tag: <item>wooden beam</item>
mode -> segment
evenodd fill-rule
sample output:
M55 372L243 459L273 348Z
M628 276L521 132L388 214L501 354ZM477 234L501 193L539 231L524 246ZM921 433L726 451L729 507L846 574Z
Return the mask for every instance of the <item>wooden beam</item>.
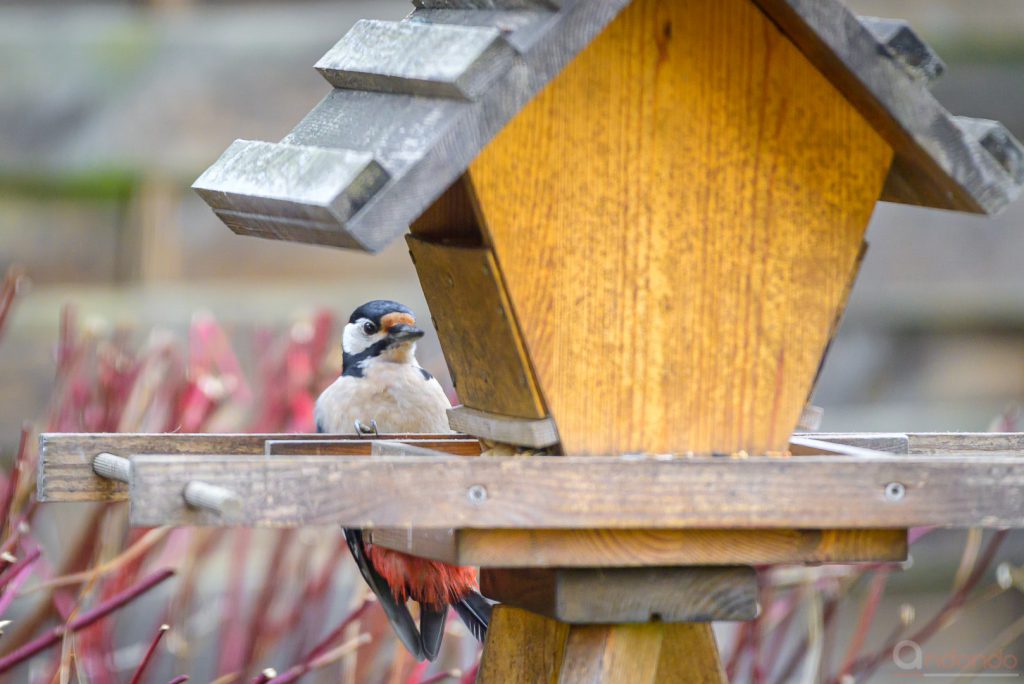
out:
M559 439L556 425L550 417L534 418L520 418L486 412L463 406L448 409L449 426L455 431L473 435L483 439L525 447L544 448L557 444Z
M508 682L528 682L540 684L555 684L558 680L570 626L533 613L509 606L497 605L494 609L481 659L477 683L482 684L502 684Z
M436 443L453 442L453 449L472 449L461 435L427 435L423 434L367 436L363 435L301 434L179 434L154 433L43 433L39 439L40 453L38 462L37 495L39 501L119 501L127 499L127 484L99 477L93 472L92 461L99 454L104 452L125 457L140 454L262 455L270 448L288 453L286 443L300 441L311 447L307 455L329 450L334 453L348 455L369 455L371 442L378 439L411 440L429 439ZM312 442L324 442L325 447L313 447Z
M907 558L907 539L905 530L890 529L876 530L758 529L747 530L691 529L630 529L557 530L473 529L443 530L376 529L370 534L374 545L462 566L511 568L522 567L619 567L661 565L729 565L740 564L902 562Z
M400 448L406 445L416 448L442 452L458 456L478 456L481 452L481 444L477 438L468 439L453 435L442 438L433 438L377 439L368 441L364 439L339 440L335 439L327 440L323 439L315 440L304 439L292 440L267 440L265 448L266 455L285 456L291 455L312 456L346 456L373 455L373 446L390 445Z
M1024 433L908 433L909 445L909 453L957 456L962 455L1007 452L1024 452Z
M273 527L318 524L340 524L351 527L468 528L808 528L899 528L927 525L950 527L1024 527L1024 457L994 454L953 459L940 456L888 456L873 458L842 456L740 459L720 458L499 457L454 459L420 458L157 456L134 456L131 490L133 524L147 526L171 524L222 525L215 516L185 509L180 492L188 481L199 480L235 491L243 500L242 524Z
M184 434L96 433L44 433L40 438L38 493L39 501L114 501L127 499L127 486L98 477L92 470L92 458L105 451L116 455L154 454L260 455L266 453L297 455L369 455L368 443L376 439L388 439L404 441L425 439L451 444L443 450L462 455L471 455L474 448L463 435L396 435L368 436L312 434ZM990 453L1024 452L1024 433L802 433L797 436L888 452L943 456L965 456ZM352 442L351 450L345 445Z
M563 568L485 569L480 574L480 593L501 603L518 607L570 624L603 624L659 622L703 622L715 620L753 620L758 614L756 573L752 567L654 567L624 568Z
M679 624L665 626L656 680L656 684L666 684L684 681L688 684L728 684L711 626L707 624Z
M485 247L443 244L408 236L409 249L460 399L469 407L509 416L537 419L546 417L547 412L535 382L512 311L491 250Z
M677 684L683 682L690 684L727 684L710 624L640 624L573 626L569 630L559 684Z
M809 437L791 436L789 443L789 454L795 456L830 454L865 457L870 458L888 455L887 453L879 450L852 445L837 441L827 441Z
M909 453L910 437L904 433L822 433L811 432L807 433L794 433L790 440L789 450L792 454L797 455L804 452L804 449L795 450L793 446L802 447L800 440L809 439L893 454L904 454Z
M535 682L539 684L698 684L727 684L711 626L705 623L683 624L645 624L572 626L511 606L500 605L495 608L483 653L477 681L481 684L497 684L507 682Z

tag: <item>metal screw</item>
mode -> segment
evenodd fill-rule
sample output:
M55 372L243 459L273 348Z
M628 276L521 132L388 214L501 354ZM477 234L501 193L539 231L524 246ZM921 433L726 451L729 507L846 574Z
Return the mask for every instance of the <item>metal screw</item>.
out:
M486 488L481 485L471 485L467 491L467 496L470 501L474 503L481 503L487 500L488 494Z
M902 483L896 482L890 482L885 486L884 493L886 500L892 502L896 502L902 500L906 493L906 488Z

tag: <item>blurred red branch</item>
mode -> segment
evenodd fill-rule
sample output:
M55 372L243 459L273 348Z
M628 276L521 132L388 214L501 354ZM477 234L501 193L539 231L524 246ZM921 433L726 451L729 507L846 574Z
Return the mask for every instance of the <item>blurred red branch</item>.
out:
M0 673L5 672L39 652L60 642L67 633L74 633L92 624L129 603L175 574L173 569L165 569L151 575L133 587L114 596L66 624L57 626L50 631L0 659Z

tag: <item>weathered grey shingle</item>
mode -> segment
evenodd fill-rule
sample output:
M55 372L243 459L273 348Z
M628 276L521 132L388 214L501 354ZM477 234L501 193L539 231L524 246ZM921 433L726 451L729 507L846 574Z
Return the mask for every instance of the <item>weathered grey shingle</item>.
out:
M378 251L403 232L460 174L499 130L627 5L629 0L415 0L416 11L401 22L360 21L316 66L336 88L277 146L245 149L250 158L226 153L195 186L234 231ZM839 0L754 0L894 147L896 156L881 199L963 211L994 213L1019 194L1024 177L1024 154L1011 135L993 123L969 124L949 114L927 90L927 81L941 73L942 62L904 22L855 17ZM310 178L300 173L298 158L316 170ZM244 164L261 164L259 173L243 171ZM275 177L268 164L285 164ZM339 166L337 177L327 171L332 163ZM334 191L329 207L322 200Z

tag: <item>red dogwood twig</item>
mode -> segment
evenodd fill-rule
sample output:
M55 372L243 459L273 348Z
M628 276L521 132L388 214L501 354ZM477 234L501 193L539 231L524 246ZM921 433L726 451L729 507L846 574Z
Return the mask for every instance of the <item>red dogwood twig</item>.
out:
M148 577L136 585L112 597L95 608L90 610L66 624L58 626L0 659L0 673L6 672L39 652L59 643L67 633L74 633L121 608L175 574L173 569L164 569Z

